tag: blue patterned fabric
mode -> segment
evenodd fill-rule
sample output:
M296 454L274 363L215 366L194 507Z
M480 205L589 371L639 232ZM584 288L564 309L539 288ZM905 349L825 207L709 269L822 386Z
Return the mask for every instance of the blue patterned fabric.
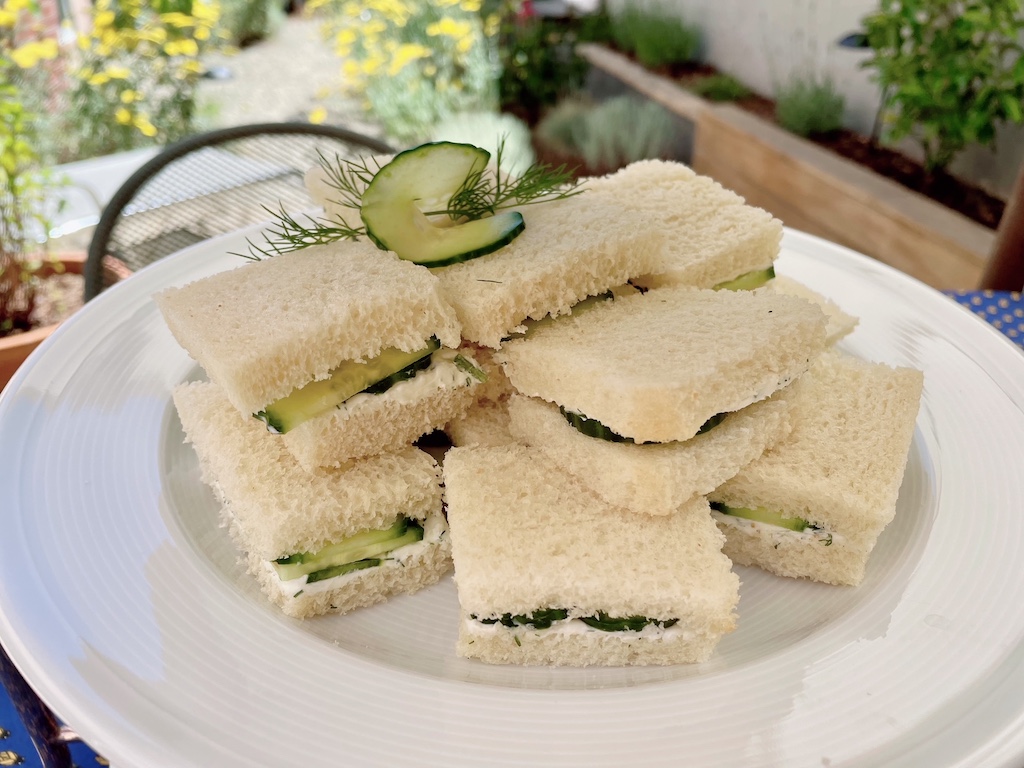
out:
M0 768L8 766L19 766L23 768L42 768L42 763L34 746L5 688L0 684ZM94 768L110 765L84 743L73 743L69 745L73 768Z
M947 291L946 294L987 321L1024 350L1024 294L1017 292L987 291Z

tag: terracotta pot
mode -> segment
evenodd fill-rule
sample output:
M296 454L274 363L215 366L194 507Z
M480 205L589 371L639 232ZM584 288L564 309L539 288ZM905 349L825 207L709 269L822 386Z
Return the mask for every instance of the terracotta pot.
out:
M4 387L28 355L58 327L57 323L11 336L0 337L0 390ZM73 274L82 274L86 258L85 252L52 253L48 258L51 262L55 260L63 264L65 272ZM104 263L104 270L111 281L122 280L132 273L122 263L112 259ZM45 262L39 272L44 276L53 274L55 270Z

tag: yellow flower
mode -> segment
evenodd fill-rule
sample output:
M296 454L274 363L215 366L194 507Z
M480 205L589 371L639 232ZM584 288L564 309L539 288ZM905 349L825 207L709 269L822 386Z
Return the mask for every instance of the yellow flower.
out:
M466 54L473 48L474 42L474 38L466 36L460 39L456 42L456 51L461 54Z
M407 43L398 47L388 67L388 76L392 77L398 74L405 66L411 62L422 58L429 57L432 53L431 49L418 44Z
M138 99L140 95L137 91L129 89L124 91L120 95L120 99L122 103L127 104L132 103ZM123 110L126 112L128 110Z
M207 27L198 27L194 32L194 36L197 40L204 41L209 39L211 35L210 29Z
M501 19L499 14L491 14L486 17L484 24L484 34L489 38L494 37L500 31Z
M8 0L4 5L6 10L16 13L28 9L29 5L28 0Z
M164 52L170 56L184 55L189 56L194 56L198 55L198 46L194 40L190 39L176 40L168 41L164 46Z
M481 0L461 0L460 7L465 11L471 13L476 13L480 11L482 4Z
M132 122L134 126L146 137L152 137L156 136L157 132L156 128L151 123L146 115L137 115Z
M103 85L109 82L110 77L104 72L94 74L88 78L87 83L92 86L98 86Z
M130 111L124 107L120 107L115 112L114 116L117 123L121 125L128 125L132 123L132 116Z
M51 60L57 56L58 50L56 40L49 39L45 40L28 42L12 50L9 55L12 61L19 67L23 69L31 68L43 60Z
M160 19L163 23L180 28L188 28L193 26L195 22L191 16L178 12L160 13Z
M457 39L470 35L472 31L472 25L467 21L458 21L449 17L444 17L440 21L432 23L426 27L426 33L430 36L446 35Z
M192 13L196 20L210 24L215 23L220 17L220 7L215 3L209 3L195 2L192 6Z
M13 28L17 20L17 14L4 8L0 8L0 28Z
M157 45L163 45L167 39L167 31L162 27L155 27L143 30L138 33L140 40L151 42Z
M318 106L311 111L308 116L308 121L313 124L322 124L326 119L327 115L327 111L323 106Z
M105 73L109 79L127 79L131 73L127 67L116 65L112 65L105 68Z
M194 59L190 59L183 62L180 66L179 71L193 75L202 73L203 68L200 62Z
M115 15L113 11L106 10L95 14L93 20L93 26L94 30L105 27L112 26L115 20Z

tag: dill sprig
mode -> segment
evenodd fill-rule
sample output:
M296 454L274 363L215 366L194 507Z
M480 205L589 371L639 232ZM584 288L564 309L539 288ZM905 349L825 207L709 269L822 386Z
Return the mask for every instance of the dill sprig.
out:
M492 215L502 209L571 197L583 191L564 164L556 168L536 163L515 179L507 179L501 170L505 141L503 137L497 148L494 172L483 166L473 171L449 200L445 209L438 211L424 211L427 216L445 215L455 221L475 220ZM303 248L367 235L365 225L351 226L341 218L317 218L307 215L300 220L289 214L282 207L277 211L264 207L275 222L264 231L265 244L258 245L247 239L249 254L235 254L254 261ZM382 166L372 159L344 159L337 155L331 160L318 150L318 163L324 172L326 184L338 194L327 202L359 213L363 191Z
M544 164L535 163L515 179L507 179L502 172L502 163L505 141L503 137L498 145L495 157L495 171L491 174L486 167L474 170L452 196L444 210L424 212L428 215L446 215L455 220L473 220L483 218L505 208L563 199L579 194L584 191L564 164L554 168Z

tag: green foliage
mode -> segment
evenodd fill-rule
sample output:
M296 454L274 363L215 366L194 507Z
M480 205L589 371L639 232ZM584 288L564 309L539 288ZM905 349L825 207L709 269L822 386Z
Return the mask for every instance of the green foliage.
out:
M752 94L747 87L730 75L726 74L716 74L701 78L689 86L691 90L710 101L721 102L737 101L746 98Z
M283 6L278 0L221 0L221 11L220 28L225 34L228 41L239 46L245 46L270 37L280 28L285 18Z
M776 95L776 118L783 127L800 136L830 132L841 127L845 102L844 97L836 89L832 81L828 78L797 77L783 86Z
M874 54L863 65L874 70L874 77L883 89L885 117L888 137L894 140L909 136L921 143L928 171L944 169L964 147L970 144L994 145L996 125L1002 121L1017 123L1024 121L1024 61L1020 37L1024 29L1024 17L1019 0L881 0L878 10L864 19L865 34Z
M638 61L645 66L653 68L696 61L699 57L702 36L698 27L686 23L677 12L661 6L643 8L627 3L623 10L615 14L612 21L612 38L619 49L636 55Z
M535 122L544 108L582 87L588 64L575 54L575 45L583 39L575 26L562 20L536 17L519 20L506 12L503 16L498 42L498 50L502 71L499 83L500 102L503 110L515 112L530 122Z
M672 152L676 128L672 117L661 107L653 102L637 100L628 96L614 98L597 105L591 105L578 100L567 100L554 109L537 127L538 138L562 154L581 157L590 171L610 171L642 159L667 157Z

